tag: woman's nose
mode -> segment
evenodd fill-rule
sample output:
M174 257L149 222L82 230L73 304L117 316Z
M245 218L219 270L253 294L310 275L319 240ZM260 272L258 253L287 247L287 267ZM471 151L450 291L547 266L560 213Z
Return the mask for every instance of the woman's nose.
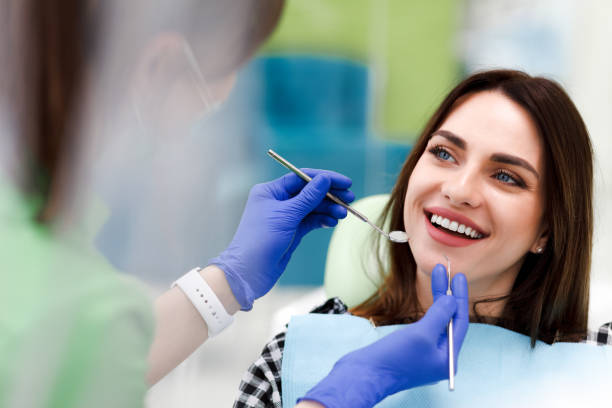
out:
M482 203L481 187L479 184L478 178L475 172L467 170L458 170L447 179L442 185L441 193L452 205L460 207L469 207L476 208Z

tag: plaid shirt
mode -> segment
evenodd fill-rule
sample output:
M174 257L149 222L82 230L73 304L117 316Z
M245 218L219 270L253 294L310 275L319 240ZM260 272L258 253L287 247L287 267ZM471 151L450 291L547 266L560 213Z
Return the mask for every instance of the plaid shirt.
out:
M282 408L282 396L281 374L282 356L285 339L285 332L281 332L272 339L264 348L259 358L254 362L243 376L239 388L239 392L234 404L234 408ZM583 343L597 345L612 345L612 322L602 325L597 332L589 331ZM342 314L349 313L346 306L339 298L333 298L315 309L310 313L331 314Z

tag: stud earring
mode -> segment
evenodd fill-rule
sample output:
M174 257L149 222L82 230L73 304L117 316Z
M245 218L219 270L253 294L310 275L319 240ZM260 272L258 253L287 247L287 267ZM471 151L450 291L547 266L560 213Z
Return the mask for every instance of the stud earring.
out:
M544 249L543 247L539 247L536 249L536 253L540 254L543 253Z

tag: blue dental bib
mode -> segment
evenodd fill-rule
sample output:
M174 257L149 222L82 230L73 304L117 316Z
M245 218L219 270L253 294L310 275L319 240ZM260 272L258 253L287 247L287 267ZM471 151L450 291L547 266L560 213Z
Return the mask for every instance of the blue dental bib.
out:
M612 406L612 346L599 346L576 343L557 343L551 346L539 341L532 350L529 337L499 327L483 324L470 324L459 358L457 374L455 380L455 391L449 392L447 380L401 392L388 397L375 407L547 407L586 406L590 403L611 404L598 406ZM373 327L368 320L350 315L332 315L311 314L292 317L286 336L282 362L282 397L283 407L289 408L312 387L327 375L337 360L350 351L366 346L389 333L402 327L402 325Z

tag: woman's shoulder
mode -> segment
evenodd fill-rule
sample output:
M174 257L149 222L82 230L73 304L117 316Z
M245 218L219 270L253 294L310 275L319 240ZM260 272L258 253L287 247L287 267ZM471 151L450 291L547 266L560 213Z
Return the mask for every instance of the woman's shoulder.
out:
M276 358L279 363L282 356L286 334L286 329L277 334L266 344L258 361L267 363L274 362ZM330 298L322 304L315 307L308 313L317 314L324 314L339 315L348 313L348 308L344 302L340 298L334 297L335 298ZM288 328L288 324L284 327Z
M309 313L324 314L343 314L348 313L348 308L344 302L338 297L334 297L329 299L324 303L312 309Z
M249 368L243 376L239 387L239 391L234 404L234 408L243 408L255 406L269 406L280 407L282 391L281 376L282 360L286 335L286 330L279 333L270 340L265 346L260 356ZM348 313L348 307L338 298L330 298L324 303L312 309L310 313L323 314L343 314Z

